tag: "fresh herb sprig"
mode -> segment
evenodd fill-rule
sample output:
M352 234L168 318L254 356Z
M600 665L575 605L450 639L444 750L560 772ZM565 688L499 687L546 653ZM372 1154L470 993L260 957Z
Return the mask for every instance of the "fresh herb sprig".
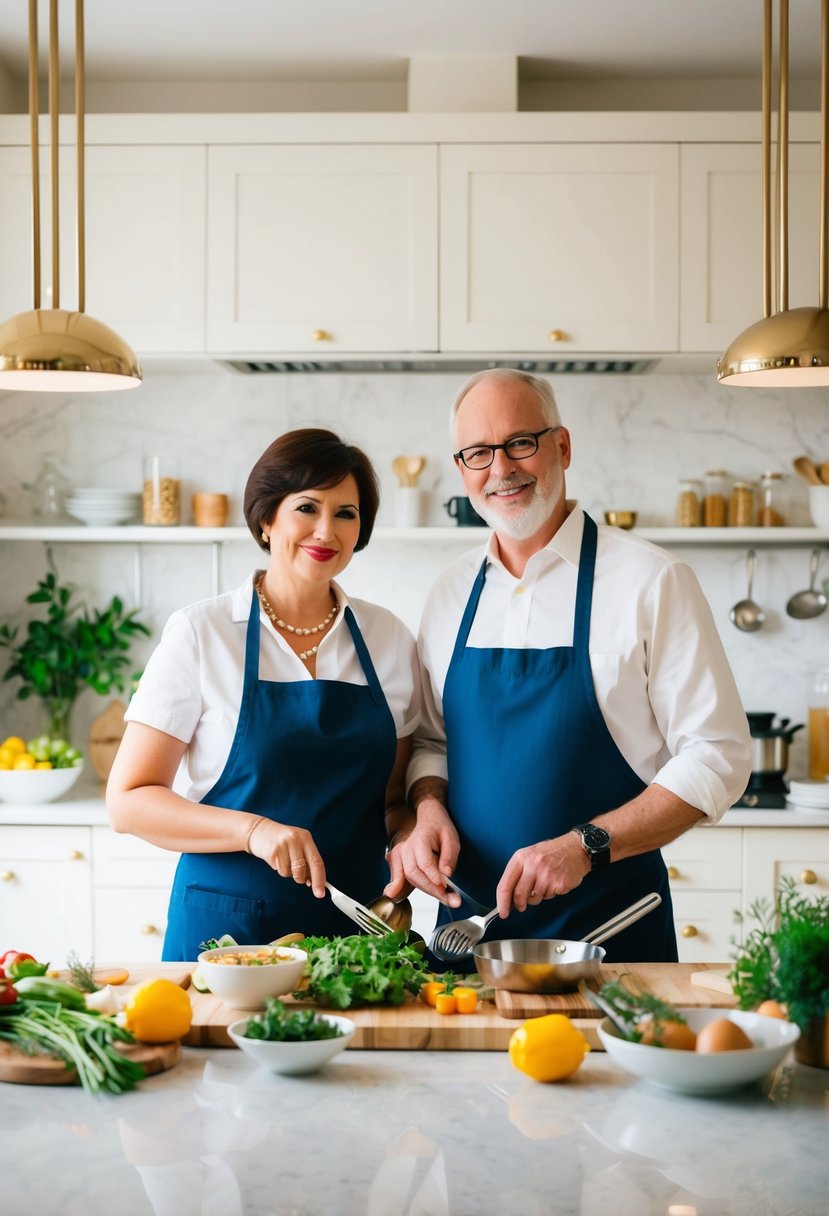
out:
M70 983L84 993L93 993L100 990L94 978L94 962L83 963L75 952L69 952L67 956L67 966L70 978Z
M605 983L598 993L616 1013L620 1021L629 1028L626 1036L630 1041L639 1042L643 1036L643 1030L639 1023L645 1025L648 1021L657 1022L676 1022L684 1024L685 1020L674 1006L646 990L634 986L626 975L621 975L617 980ZM623 982L628 978L629 983Z
M332 938L307 937L301 946L309 955L305 968L306 986L293 995L298 998L311 998L320 1003L338 1009L369 1004L402 1004L408 993L417 994L428 974L421 955L414 947L406 945L406 935L398 930L383 937L356 935Z
M342 1036L343 1032L338 1025L320 1016L310 1009L304 1009L288 1012L282 1001L269 996L266 1001L264 1013L251 1017L246 1027L244 1037L255 1040L297 1042L323 1040Z

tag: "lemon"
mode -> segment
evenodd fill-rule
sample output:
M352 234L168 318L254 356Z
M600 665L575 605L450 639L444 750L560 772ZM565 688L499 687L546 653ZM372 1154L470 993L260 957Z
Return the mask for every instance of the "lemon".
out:
M49 770L53 769L53 765L51 761L37 761L34 766L34 770Z
M22 738L15 736L8 736L3 742L1 746L14 754L18 754L26 752L26 743Z
M508 1049L511 1062L516 1068L538 1081L557 1081L570 1076L577 1071L590 1047L584 1035L574 1027L569 1018L562 1014L552 1014L526 1020L511 1036Z
M187 992L171 981L163 978L147 981L139 985L132 993L124 1011L126 1027L141 1041L147 1043L169 1042L180 1038L189 1031L192 1019L192 1009Z
M21 771L35 769L36 761L34 756L27 752L23 752L15 757L12 766L13 770Z

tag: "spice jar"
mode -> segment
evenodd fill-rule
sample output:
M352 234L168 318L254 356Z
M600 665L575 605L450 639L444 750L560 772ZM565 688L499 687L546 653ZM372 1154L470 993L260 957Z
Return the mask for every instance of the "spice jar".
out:
M735 481L729 499L728 526L737 527L749 527L753 524L754 510L754 488L753 483L744 481Z
M177 458L166 455L154 455L145 458L144 465L142 504L142 518L144 524L163 526L179 525L181 517L181 485Z
M681 527L696 527L701 525L701 484L699 480L686 479L680 481L676 507L676 524Z
M727 475L724 470L713 470L706 473L705 478L703 505L703 525L707 527L726 527L726 497L725 486Z
M783 476L780 472L766 471L761 475L760 484L760 501L758 515L758 526L785 526L785 507L783 499Z
M812 779L823 780L829 777L829 668L818 669L812 678L808 702L809 775Z

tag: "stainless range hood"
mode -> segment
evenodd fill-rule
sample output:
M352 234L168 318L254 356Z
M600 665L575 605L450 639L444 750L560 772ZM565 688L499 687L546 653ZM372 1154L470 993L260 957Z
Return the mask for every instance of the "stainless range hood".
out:
M544 375L590 374L597 375L625 375L651 373L706 373L711 371L716 356L590 356L552 359L528 357L447 356L409 355L399 357L385 356L330 359L234 359L221 361L221 366L245 374L376 373L399 374L422 373L469 374L481 370L506 367Z

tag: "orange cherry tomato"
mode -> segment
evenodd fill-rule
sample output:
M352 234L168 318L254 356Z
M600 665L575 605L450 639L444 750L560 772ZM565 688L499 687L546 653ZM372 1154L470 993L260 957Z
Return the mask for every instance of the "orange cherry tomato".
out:
M435 1007L435 1003L437 995L445 990L445 984L438 981L428 981L421 986L420 993L421 998L430 1006Z
M438 1014L446 1015L457 1013L457 1003L455 993L438 992L435 998L435 1007Z
M477 1010L478 998L477 991L473 988L463 986L459 986L454 989L453 994L456 1000L457 1013L473 1013Z

